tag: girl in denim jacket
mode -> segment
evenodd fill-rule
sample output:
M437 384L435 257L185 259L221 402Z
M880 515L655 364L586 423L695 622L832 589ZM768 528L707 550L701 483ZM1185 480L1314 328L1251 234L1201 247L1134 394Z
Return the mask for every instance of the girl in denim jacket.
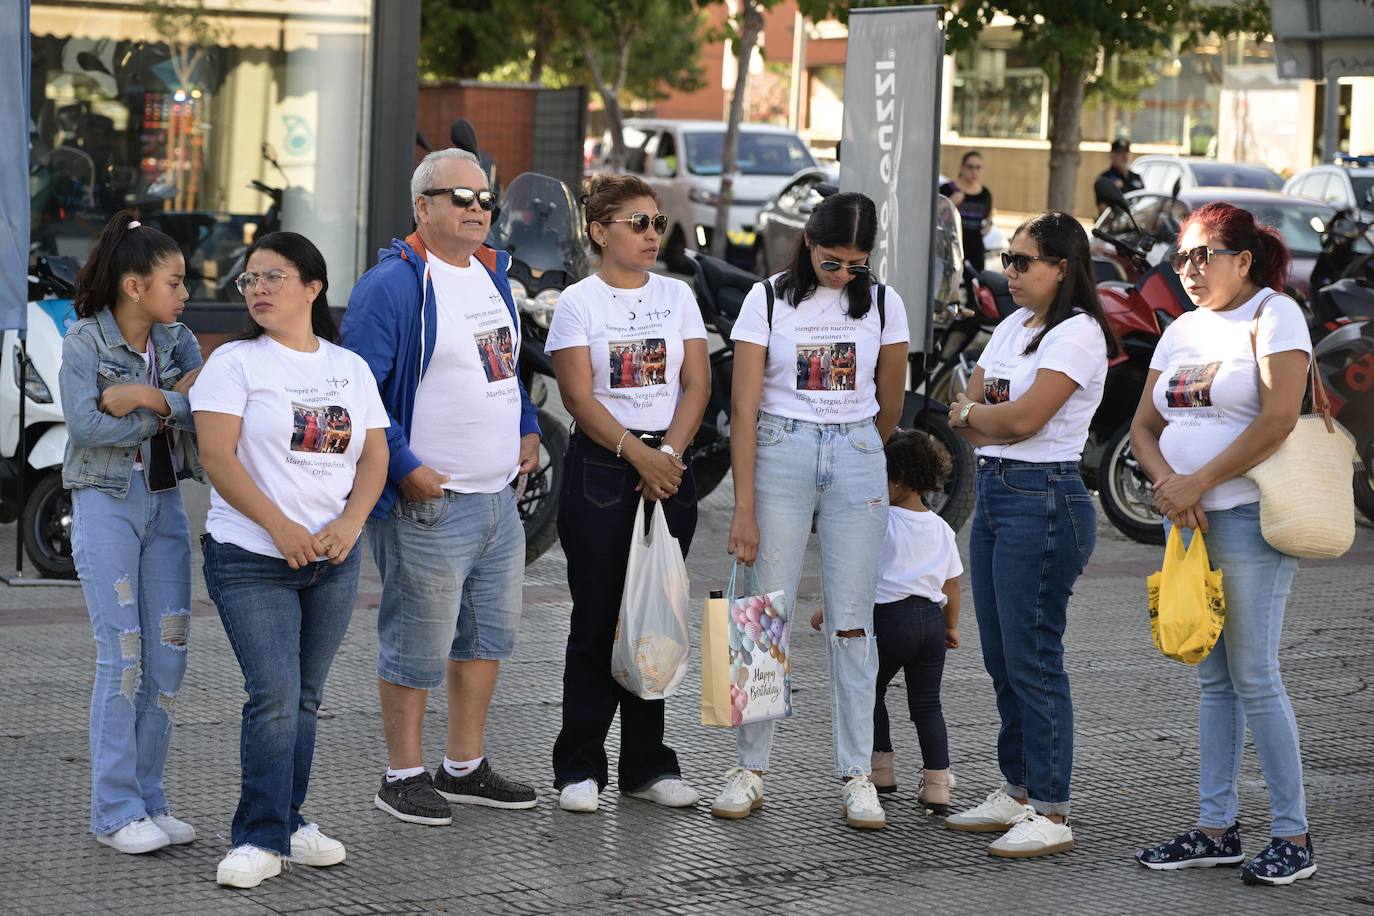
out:
M195 839L195 828L172 817L162 782L175 700L185 670L191 599L189 530L177 480L199 475L187 392L203 359L193 333L177 321L187 298L184 258L173 239L120 211L104 229L78 279L75 307L79 319L65 336L59 389L69 437L63 469L63 484L73 491L73 550L97 645L97 670L91 705L91 829L99 842L126 853L142 853Z

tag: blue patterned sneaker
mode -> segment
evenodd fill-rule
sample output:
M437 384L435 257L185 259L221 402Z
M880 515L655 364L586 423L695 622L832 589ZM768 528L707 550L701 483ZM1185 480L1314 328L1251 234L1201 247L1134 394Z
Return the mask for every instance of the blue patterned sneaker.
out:
M1173 870L1197 867L1209 867L1240 864L1243 860L1238 825L1232 825L1219 840L1211 837L1196 827L1171 840L1151 848L1138 850L1135 857L1141 865L1154 870Z
M1279 838L1272 838L1268 847L1243 867L1242 878L1246 884L1261 885L1288 885L1298 880L1308 878L1317 870L1311 838L1309 833L1306 846L1300 846Z

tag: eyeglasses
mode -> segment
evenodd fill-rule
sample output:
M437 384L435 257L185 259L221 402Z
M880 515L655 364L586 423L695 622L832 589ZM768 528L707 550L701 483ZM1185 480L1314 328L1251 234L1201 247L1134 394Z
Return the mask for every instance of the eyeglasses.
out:
M668 216L661 213L651 217L647 213L637 212L627 218L603 220L597 221L605 224L624 223L629 223L632 231L638 234L645 234L650 226L660 235L665 232L668 224Z
M1032 256L1027 254L1003 252L1001 256L1001 262L1004 270L1014 267L1018 273L1024 273L1029 270L1032 261L1040 261L1056 264L1065 259L1045 256Z
M1230 249L1215 249L1204 246L1197 246L1190 250L1176 252L1170 255L1170 263L1175 272L1180 274L1184 272L1186 264L1190 262L1196 268L1200 270L1205 268L1209 263L1212 257L1216 255L1238 255L1241 251Z
M475 200L480 208L484 211L492 211L497 203L497 193L488 189L476 189L465 187L432 188L421 192L422 196L435 197L450 195L454 205L461 209L467 209Z
M235 281L235 286L242 295L247 295L258 286L260 280L269 294L274 294L281 289L287 277L293 275L279 269L275 269L262 274L245 271L238 276Z
M847 269L851 276L871 279L871 268L867 265L845 265L838 261L834 260L821 260L818 265L823 272L832 273L839 271L842 267Z

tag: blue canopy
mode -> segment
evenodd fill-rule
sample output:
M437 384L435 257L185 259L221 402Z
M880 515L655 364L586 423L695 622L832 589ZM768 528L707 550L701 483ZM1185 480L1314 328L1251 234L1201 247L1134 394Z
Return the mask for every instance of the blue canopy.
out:
M29 166L29 134L30 44L28 0L0 0L0 88L0 106L0 136L25 139L15 143L13 151L0 159L0 329L18 329L22 332L26 329L28 256L30 232Z

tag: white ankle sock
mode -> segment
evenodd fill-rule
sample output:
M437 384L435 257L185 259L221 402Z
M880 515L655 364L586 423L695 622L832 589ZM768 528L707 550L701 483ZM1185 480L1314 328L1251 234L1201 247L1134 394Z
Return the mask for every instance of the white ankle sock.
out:
M389 767L386 773L387 782L393 782L413 777L425 772L425 767L420 766L396 770Z
M460 777L468 775L476 770L485 759L484 755L475 759L467 761L456 761L445 756L443 763L444 768L452 777Z

